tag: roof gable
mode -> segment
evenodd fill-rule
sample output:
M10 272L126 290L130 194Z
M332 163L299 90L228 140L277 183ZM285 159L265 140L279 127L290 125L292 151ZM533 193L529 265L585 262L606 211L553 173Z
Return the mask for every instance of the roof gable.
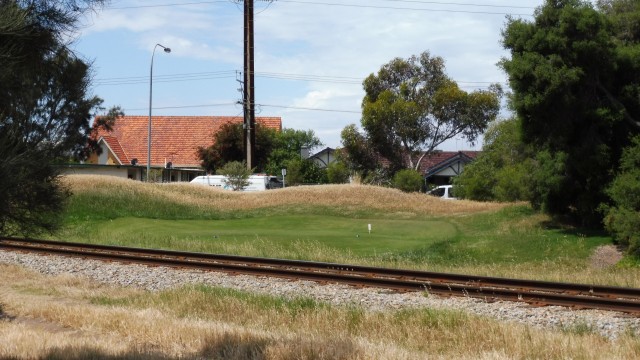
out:
M198 147L207 147L213 144L213 135L219 130L222 125L229 123L243 123L243 117L217 116L152 116L151 121L151 166L162 166L171 161L174 167L200 167L200 161L196 152ZM91 135L98 140L101 136L120 160L127 164L132 158L137 158L139 165L147 165L148 129L149 116L124 116L116 119L111 132L99 129ZM281 132L282 126L281 117L257 117L256 122ZM113 148L117 142L121 151Z
M101 136L98 142L104 142L107 147L119 163L119 165L124 165L129 163L129 160L124 150L120 144L117 138L110 136Z
M426 177L430 176L437 173L443 169L457 162L468 163L474 160L477 156L479 152L475 151L461 151L453 152L437 151L425 156L420 164L420 171Z

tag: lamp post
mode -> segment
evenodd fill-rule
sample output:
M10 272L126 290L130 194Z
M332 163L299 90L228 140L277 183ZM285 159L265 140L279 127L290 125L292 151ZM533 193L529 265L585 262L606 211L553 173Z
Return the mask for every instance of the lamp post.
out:
M148 131L148 142L147 173L147 182L150 182L150 176L151 154L151 135L152 113L152 89L153 67L153 61L156 49L159 45L163 49L165 53L170 53L171 49L160 44L156 44L153 49L150 68L150 79L149 102L149 108Z

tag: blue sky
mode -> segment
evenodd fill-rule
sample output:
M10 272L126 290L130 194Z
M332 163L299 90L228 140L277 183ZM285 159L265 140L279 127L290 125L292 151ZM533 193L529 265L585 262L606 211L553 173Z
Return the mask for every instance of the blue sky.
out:
M506 76L495 64L506 54L500 43L507 13L530 21L535 8L544 0L459 0L455 1L383 0L282 0L273 2L255 1L255 26L256 116L282 116L283 127L313 131L327 147L340 147L340 130L351 123L360 125L360 105L363 97L362 80L395 57L405 58L425 51L445 59L447 74L468 92L495 82L505 84ZM113 0L103 9L87 16L75 37L74 48L83 57L93 63L94 93L104 99L106 108L119 104L128 115L147 115L149 111L149 74L152 52L156 43L169 47L173 51L167 55L159 48L155 51L153 70L153 115L205 115L234 116L242 114L238 79L242 79L243 55L243 6L241 1L225 0L212 1L180 0L153 1ZM461 138L440 146L444 150L480 149L481 143L473 147Z

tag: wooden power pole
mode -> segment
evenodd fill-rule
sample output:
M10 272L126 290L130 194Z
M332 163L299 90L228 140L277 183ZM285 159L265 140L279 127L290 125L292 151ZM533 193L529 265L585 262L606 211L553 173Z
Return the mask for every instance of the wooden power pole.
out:
M254 74L254 7L253 0L244 0L244 75L243 98L244 121L243 125L244 133L244 149L247 168L250 170L255 167L255 132L256 128L255 123L255 97Z

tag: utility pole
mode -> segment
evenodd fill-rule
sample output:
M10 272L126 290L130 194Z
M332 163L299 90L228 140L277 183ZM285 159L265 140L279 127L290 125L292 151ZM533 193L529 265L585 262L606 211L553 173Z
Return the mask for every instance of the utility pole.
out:
M244 78L243 97L244 121L243 125L244 135L244 147L247 169L252 170L255 166L255 97L254 74L254 7L253 0L244 0Z
M250 170L256 166L255 155L256 123L255 125L255 104L254 65L254 0L244 0L244 68L243 73L244 77L243 98L243 110L244 114L243 131L244 129L243 144L247 168ZM263 0L270 3L274 0Z

